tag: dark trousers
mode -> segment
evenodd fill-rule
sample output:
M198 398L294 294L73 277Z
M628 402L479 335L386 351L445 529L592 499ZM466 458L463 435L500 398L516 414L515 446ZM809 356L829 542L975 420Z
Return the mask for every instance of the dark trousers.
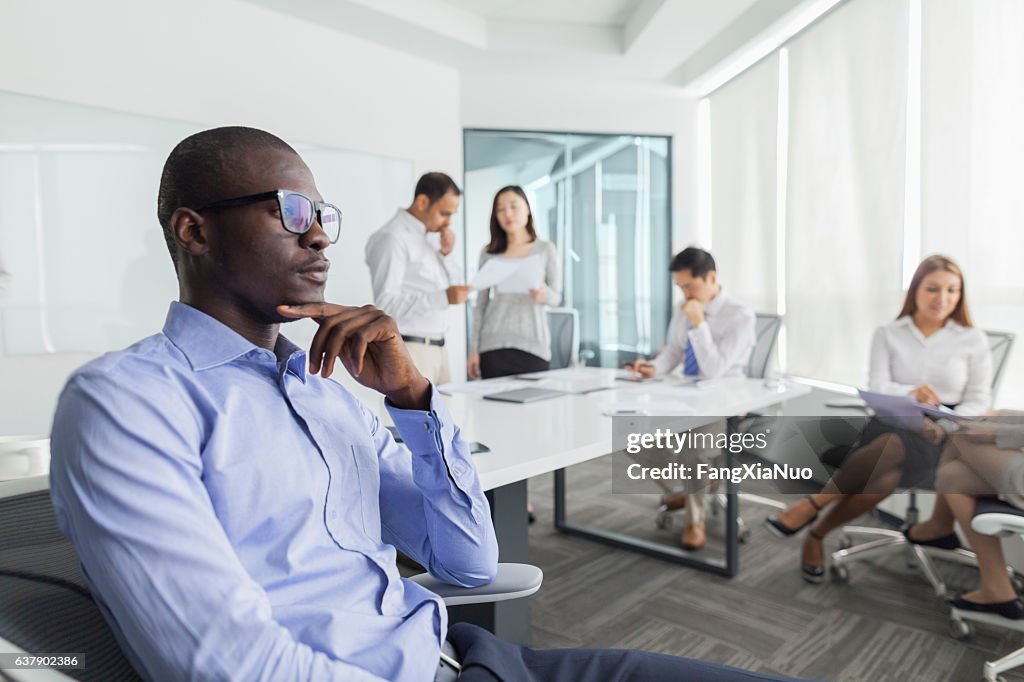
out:
M516 349L509 348L489 351L484 352L480 354L480 361L481 377L485 379L550 370L550 362L530 353Z
M463 667L459 682L670 682L751 682L755 680L780 681L793 679L767 675L692 659L632 650L594 649L566 649L536 650L508 643L481 628L465 623L456 623L449 629L447 639L455 648Z

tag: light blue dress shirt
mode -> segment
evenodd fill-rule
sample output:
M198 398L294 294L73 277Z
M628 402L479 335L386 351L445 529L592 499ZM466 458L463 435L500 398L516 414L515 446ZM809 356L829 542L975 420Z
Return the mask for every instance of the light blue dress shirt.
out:
M435 578L471 587L490 582L496 573L497 545L487 503L466 445L442 401L433 393L429 412L388 408L407 446L397 445L387 430L338 382L307 374L307 354L280 335L274 352L257 347L216 320L182 303L172 303L163 332L87 364L72 376L59 399L52 435L51 489L58 522L78 552L85 577L124 650L141 673L152 680L345 680L433 680L447 627L445 605L435 594L399 576L395 564L395 546L428 568Z

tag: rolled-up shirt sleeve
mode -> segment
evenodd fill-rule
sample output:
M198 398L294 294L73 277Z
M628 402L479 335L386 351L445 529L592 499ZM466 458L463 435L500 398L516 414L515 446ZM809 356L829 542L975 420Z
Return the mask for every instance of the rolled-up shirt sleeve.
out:
M662 376L672 371L683 361L686 341L686 324L677 306L673 314L666 337L666 342L664 346L652 361L657 376Z
M720 326L717 338L712 334L711 325L706 322L688 332L688 338L692 345L700 370L701 376L706 379L714 379L724 376L729 370L738 365L746 366L756 342L756 322L754 314L747 309L732 314L727 318L728 322Z
M450 584L472 587L490 583L496 575L498 551L489 505L481 487L467 444L462 440L460 430L435 389L431 386L432 396L428 411L403 410L387 406L406 447L396 443L387 430L382 428L374 415L367 413L378 451L381 475L380 501L382 529L385 539L424 565L433 576Z
M315 680L376 681L380 678L296 641L288 630L275 621L267 594L247 573L224 532L202 480L202 419L192 406L177 397L171 380L160 390L150 383L145 391L101 373L73 377L60 398L52 435L51 489L58 523L75 547L89 585L134 664L147 679L288 681Z

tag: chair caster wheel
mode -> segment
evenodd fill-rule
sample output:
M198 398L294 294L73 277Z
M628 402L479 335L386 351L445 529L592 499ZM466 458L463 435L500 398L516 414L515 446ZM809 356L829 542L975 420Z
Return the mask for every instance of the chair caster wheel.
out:
M744 527L739 530L737 538L739 543L746 544L749 540L751 535L751 531L749 527Z
M834 582L848 582L850 578L850 575L848 567L841 565L832 565L830 568L830 573Z
M843 550L848 549L853 546L851 539L846 534L840 534L837 545L837 550Z
M949 623L949 628L951 636L955 639L962 641L968 640L973 636L974 632L973 626L969 623L962 620L955 619L951 619Z
M671 530L674 524L674 515L668 511L661 511L656 518L656 525L659 530Z

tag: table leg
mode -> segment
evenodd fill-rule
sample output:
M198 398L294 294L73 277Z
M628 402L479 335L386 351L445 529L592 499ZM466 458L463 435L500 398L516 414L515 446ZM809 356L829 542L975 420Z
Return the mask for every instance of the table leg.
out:
M725 529L725 559L702 555L703 550L694 552L621 533L594 527L575 524L569 521L567 517L565 469L554 471L554 491L555 527L561 532L663 559L701 570L733 578L739 570L738 504L737 487L730 479L725 482L725 493L727 497ZM726 451L726 467L733 467L733 456Z
M523 480L486 492L499 545L499 562L528 563L527 482ZM516 599L507 601L449 607L449 622L467 622L483 627L504 640L523 645L529 645L531 640L529 599Z

